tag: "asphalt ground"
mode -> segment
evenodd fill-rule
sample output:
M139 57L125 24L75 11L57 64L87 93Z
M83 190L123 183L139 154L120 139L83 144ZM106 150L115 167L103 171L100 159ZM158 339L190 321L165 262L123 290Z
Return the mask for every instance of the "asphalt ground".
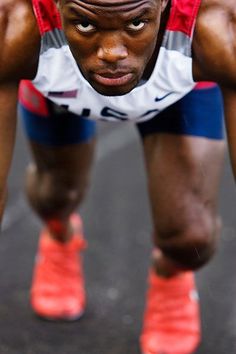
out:
M9 195L0 243L0 354L139 354L138 338L141 328L151 241L152 226L145 182L145 175L138 135L132 126L128 124L117 125L108 124L100 126L97 151L92 176L92 181L87 198L80 210L83 217L86 236L89 246L84 256L88 304L86 313L82 319L73 323L56 323L40 320L32 313L29 303L29 291L38 235L41 226L40 222L29 208L24 195L24 175L26 165L30 158L26 142L19 125L15 151L9 183ZM197 281L200 293L203 334L203 339L197 354L236 354L236 219L235 215L236 193L227 155L220 193L220 210L224 223L219 250L211 263L197 274Z

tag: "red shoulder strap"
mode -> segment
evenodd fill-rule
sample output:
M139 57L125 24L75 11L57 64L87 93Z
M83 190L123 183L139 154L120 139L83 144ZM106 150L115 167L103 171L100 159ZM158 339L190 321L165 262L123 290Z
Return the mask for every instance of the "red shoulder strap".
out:
M33 9L36 17L41 35L56 28L61 30L61 21L59 12L53 0L32 0Z
M201 0L171 0L171 7L170 14L167 26L167 30L174 31L178 31L182 32L190 37L191 37L193 32L194 26L198 12L201 2Z

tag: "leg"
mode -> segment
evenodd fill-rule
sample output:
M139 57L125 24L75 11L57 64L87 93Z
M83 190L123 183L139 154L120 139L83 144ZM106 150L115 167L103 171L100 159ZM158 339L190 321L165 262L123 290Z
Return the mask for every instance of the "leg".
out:
M154 238L153 267L150 273L148 299L141 342L143 354L164 353L169 354L184 354L191 353L195 348L199 338L198 309L196 305L188 300L191 292L194 288L194 284L191 271L197 269L207 262L214 253L220 229L220 221L217 211L217 194L224 153L224 143L222 139L221 105L217 87L209 90L199 90L193 92L161 114L159 128L152 129L153 133L143 136L143 145L148 177L148 183L154 223ZM206 126L205 114L208 120L214 118L214 126ZM168 311L164 311L160 301L165 301ZM181 306L179 313L177 306ZM215 105L210 107L209 102Z
M220 222L217 212L217 197L219 181L223 158L224 146L223 141L214 141L199 137L175 136L168 134L156 134L145 139L144 148L148 174L148 180L154 223L154 243L158 251L153 254L156 271L161 275L170 276L177 273L180 269L193 270L199 268L210 259L215 250L220 228Z
M89 179L89 175L93 154L94 140L64 147L45 147L44 145L36 143L32 141L30 143L33 154L34 162L29 167L27 171L26 188L29 201L35 211L47 225L51 235L55 238L62 240L66 240L70 237L69 222L69 217L75 210L83 199Z
M90 168L92 161L94 147L95 123L79 117L55 106L52 102L48 101L27 82L22 82L20 90L20 112L23 118L26 132L28 136L31 149L34 161L29 167L27 172L26 187L27 193L30 203L35 211L50 229L50 235L61 239L69 237L67 227L69 217L81 201L85 192L89 177Z
M26 188L30 204L45 224L45 228L41 235L39 249L40 261L36 264L33 281L31 301L35 312L45 317L56 319L60 318L73 319L79 316L83 310L85 300L81 267L81 263L77 256L78 250L84 247L84 243L81 239L81 222L73 213L83 198L88 182L94 147L95 123L84 119L57 107L45 99L28 83L24 82L21 86L20 93L20 112L23 117L26 131L28 135L34 161L28 168ZM60 269L55 271L55 263Z

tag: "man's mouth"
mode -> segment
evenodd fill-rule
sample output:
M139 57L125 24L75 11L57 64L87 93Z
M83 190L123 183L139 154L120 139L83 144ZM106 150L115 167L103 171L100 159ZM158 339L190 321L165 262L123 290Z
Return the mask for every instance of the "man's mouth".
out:
M108 72L94 73L93 76L94 80L98 83L105 86L119 86L124 85L128 83L132 80L133 76L134 75L130 72L120 72L116 71L118 72L112 72L114 73Z

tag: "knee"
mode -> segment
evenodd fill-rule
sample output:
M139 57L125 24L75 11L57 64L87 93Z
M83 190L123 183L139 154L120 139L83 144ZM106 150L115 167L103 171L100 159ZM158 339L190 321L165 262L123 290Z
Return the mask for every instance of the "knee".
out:
M194 270L199 268L209 261L213 255L216 249L219 234L221 226L220 218L205 208L202 208L201 212L198 211L197 217L190 217L188 212L188 216L182 216L182 222L178 219L167 225L159 229L157 227L156 245L162 252L165 257L184 269Z
M38 171L35 165L30 165L27 170L26 183L26 192L31 206L38 212L41 217L46 218L56 215L60 216L71 212L80 202L83 198L86 188L87 181L83 180L76 180L71 176L67 176L66 173L59 173L56 171Z

